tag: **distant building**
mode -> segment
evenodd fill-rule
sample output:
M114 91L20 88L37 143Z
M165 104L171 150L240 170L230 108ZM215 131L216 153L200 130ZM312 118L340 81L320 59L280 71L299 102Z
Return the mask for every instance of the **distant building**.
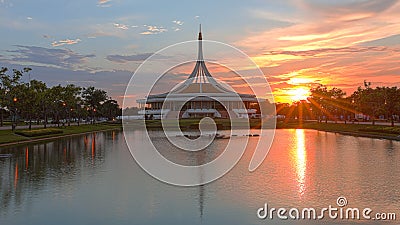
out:
M195 66L192 72L186 80L180 85L171 91L166 93L147 96L147 98L137 100L140 109L139 113L148 119L175 118L201 118L205 117L218 118L227 118L231 117L242 118L251 118L260 117L259 101L266 101L263 99L257 99L255 95L251 94L242 94L229 90L216 81L207 69L203 56L201 26L198 38L199 42L198 47L198 58Z

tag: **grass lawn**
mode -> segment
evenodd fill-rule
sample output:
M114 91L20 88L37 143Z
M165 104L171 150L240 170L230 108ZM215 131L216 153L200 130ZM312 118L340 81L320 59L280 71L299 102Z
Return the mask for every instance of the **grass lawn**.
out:
M290 122L286 123L282 122L277 122L277 129L311 129L324 131L335 132L351 133L358 134L366 134L379 135L383 137L396 137L400 135L400 127L396 126L394 127L381 125L359 124L355 124L349 123L345 124L339 123L338 124L334 123L330 123L306 122L301 123L297 122Z
M10 143L24 141L55 137L69 135L84 133L88 132L104 130L113 129L117 129L121 128L121 124L101 123L103 124L86 125L74 126L55 128L53 127L45 129L41 128L42 129L33 129L30 131L25 129L23 130L17 130L19 131L33 133L41 133L47 130L59 130L63 132L54 132L53 134L49 134L31 137L27 137L13 133L11 130L0 130L0 144Z
M0 130L0 144L12 142L16 142L20 141L29 140L29 138L21 136L15 134L10 130Z

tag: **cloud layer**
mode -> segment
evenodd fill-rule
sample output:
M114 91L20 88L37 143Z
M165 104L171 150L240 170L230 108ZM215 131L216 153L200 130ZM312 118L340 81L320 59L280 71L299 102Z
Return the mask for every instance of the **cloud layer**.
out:
M33 46L15 45L19 48L16 50L12 50L6 51L12 54L10 59L7 61L15 62L28 63L32 63L42 65L54 66L64 68L68 68L72 69L77 68L91 58L95 58L95 54L87 54L85 55L77 53L71 50L63 49L52 49L41 47Z
M308 88L316 82L333 86L337 86L351 92L357 85L361 85L364 79L368 79L377 85L381 84L390 85L400 80L396 75L400 75L400 44L394 44L390 46L379 43L382 39L389 39L398 35L400 28L400 2L392 0L336 1L295 0L295 20L285 20L283 16L278 16L267 11L263 12L258 9L256 15L261 19L275 20L281 18L290 24L288 25L254 33L235 43L244 48L261 67L271 81L278 99L282 101L289 100L284 96L290 89L302 87ZM313 82L307 83L290 83L291 78L307 78ZM276 78L284 79L275 83Z
M108 55L106 58L107 60L118 63L134 62L138 62L146 60L146 59L152 55L154 54L152 53L141 53L143 54L129 55Z

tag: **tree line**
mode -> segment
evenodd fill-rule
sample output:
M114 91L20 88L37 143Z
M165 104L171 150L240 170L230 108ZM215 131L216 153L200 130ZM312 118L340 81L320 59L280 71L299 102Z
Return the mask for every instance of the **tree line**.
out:
M331 120L336 121L340 120L345 122L352 121L370 121L374 125L377 120L386 121L390 121L393 127L396 121L400 121L400 89L397 87L388 87L384 86L372 88L370 82L364 81L364 86L359 88L350 95L347 96L345 92L339 88L335 87L331 88L321 85L310 89L310 96L305 100L292 103L294 104L278 103L276 106L278 115L283 115L285 120L295 119L306 120L318 120L318 122Z
M45 82L33 79L26 82L22 82L22 77L30 72L32 69L27 67L20 70L14 69L10 71L7 67L2 67L0 71L0 126L4 126L5 122L11 122L13 131L20 121L25 121L31 130L33 123L38 124L42 124L45 129L49 123L57 124L58 126L67 124L69 126L71 122L75 122L79 125L82 121L93 123L100 118L105 118L111 121L122 112L117 102L107 95L106 91L91 86L85 88L70 84L64 86L60 85L49 87Z

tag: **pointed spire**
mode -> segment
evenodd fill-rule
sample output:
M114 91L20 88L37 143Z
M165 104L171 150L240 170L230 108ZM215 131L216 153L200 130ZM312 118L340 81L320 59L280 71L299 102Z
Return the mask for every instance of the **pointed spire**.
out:
M231 93L232 91L225 88L219 85L218 83L212 76L208 70L205 62L203 57L202 40L201 23L199 28L198 49L198 56L195 67L184 83L180 85L180 86L173 90L174 93L203 93L203 87L207 88L207 93L211 91L218 93ZM189 91L188 87L194 87L197 92L192 90ZM193 84L198 84L198 90L196 88L197 86L190 86ZM189 92L183 92L187 90ZM202 85L207 84L204 86ZM202 216L202 211L201 214Z
M199 33L198 40L202 40L202 36L201 27L201 23L200 26Z
M203 57L202 42L202 36L201 27L201 23L200 26L198 40L199 41L198 46L198 61L202 61L204 60Z

